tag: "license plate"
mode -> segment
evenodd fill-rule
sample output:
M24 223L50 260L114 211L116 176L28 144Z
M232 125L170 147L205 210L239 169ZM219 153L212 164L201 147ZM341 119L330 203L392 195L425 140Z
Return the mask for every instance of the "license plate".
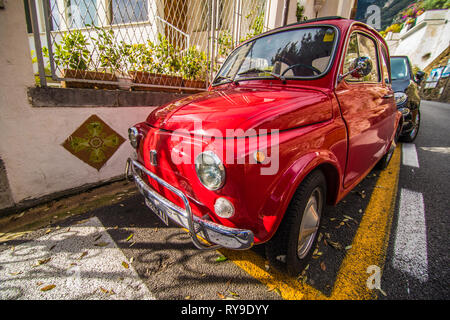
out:
M166 213L160 209L158 208L157 204L156 204L150 200L146 199L145 198L145 202L148 207L167 225L168 225L168 217Z

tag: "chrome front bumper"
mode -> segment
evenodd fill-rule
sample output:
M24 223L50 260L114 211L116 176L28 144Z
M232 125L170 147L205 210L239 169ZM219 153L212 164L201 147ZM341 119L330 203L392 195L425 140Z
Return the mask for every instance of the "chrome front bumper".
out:
M200 249L215 249L222 247L239 250L243 250L252 247L254 240L254 236L252 231L243 229L231 228L198 217L193 214L188 199L185 194L148 170L139 162L128 158L126 166L126 177L131 180L134 180L139 190L152 205L165 213L170 220L187 229L195 246ZM182 208L168 200L157 192L144 181L138 173L137 170L141 171L159 184L168 189L182 199L185 208ZM200 239L199 236L206 240L212 244L205 244L205 241Z

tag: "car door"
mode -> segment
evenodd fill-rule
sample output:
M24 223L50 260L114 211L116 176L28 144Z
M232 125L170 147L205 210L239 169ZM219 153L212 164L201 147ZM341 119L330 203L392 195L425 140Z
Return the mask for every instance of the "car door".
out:
M350 74L338 82L335 92L340 105L342 115L347 127L348 137L348 150L344 181L345 188L351 185L368 172L384 154L393 132L395 112L395 105L391 88L382 77L383 71L380 61L378 43L374 36L362 30L354 30L349 37L340 73L344 74L348 72L353 60L361 56L369 57L373 64L371 72L363 78L355 78Z

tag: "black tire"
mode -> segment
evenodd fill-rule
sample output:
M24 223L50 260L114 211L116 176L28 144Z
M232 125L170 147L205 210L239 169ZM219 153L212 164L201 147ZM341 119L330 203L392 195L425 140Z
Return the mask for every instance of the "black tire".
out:
M286 268L288 273L293 276L299 274L306 266L309 262L317 241L317 237L322 219L325 206L327 189L325 176L319 169L311 173L304 179L295 193L285 213L285 215L277 231L270 241L266 245L266 255L270 263L279 268ZM301 228L307 235L307 222L313 222L309 215L313 216L311 208L315 206L311 198L316 198L317 211L319 218L316 226L308 229L316 229L315 232L301 239L306 241L300 241L299 236Z
M416 138L418 134L420 126L420 118L421 120L420 110L417 109L417 112L414 116L413 125L413 129L406 134L402 135L400 139L403 142L409 143L413 142Z

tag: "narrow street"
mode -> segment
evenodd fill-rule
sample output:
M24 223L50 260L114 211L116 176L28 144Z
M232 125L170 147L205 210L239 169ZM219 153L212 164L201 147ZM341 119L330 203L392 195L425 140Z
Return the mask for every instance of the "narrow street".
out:
M0 255L0 299L130 299L209 300L213 299L258 300L343 298L350 299L449 299L449 243L447 239L450 232L449 209L450 135L447 127L450 120L450 104L422 101L421 110L422 121L419 136L413 144L401 144L386 171L373 170L338 206L328 208L321 229L320 240L309 266L299 278L293 279L267 265L263 245L241 252L225 250L213 251L198 251L192 244L186 231L172 224L167 227L146 207L140 194L130 192L128 196L119 196L112 205L102 205L24 234L7 232L1 234ZM381 286L367 289L367 281L377 266L381 271ZM393 193L392 198L383 198L390 189ZM379 225L372 225L371 219ZM392 199L392 209L388 206Z

